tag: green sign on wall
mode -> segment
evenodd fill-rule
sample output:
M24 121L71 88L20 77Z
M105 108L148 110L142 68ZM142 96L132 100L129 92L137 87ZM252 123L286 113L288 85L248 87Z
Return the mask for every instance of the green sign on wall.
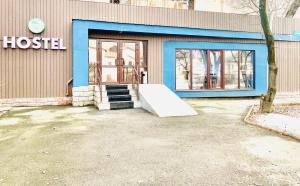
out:
M28 28L31 32L35 34L39 34L43 32L45 29L45 24L41 19L37 18L34 18L30 20L28 24Z

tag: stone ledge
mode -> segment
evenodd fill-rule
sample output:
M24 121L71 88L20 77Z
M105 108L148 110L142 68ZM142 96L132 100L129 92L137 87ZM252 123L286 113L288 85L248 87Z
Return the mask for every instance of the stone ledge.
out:
M78 107L86 106L90 105L94 105L94 101L73 101L72 104L73 106Z
M94 90L96 86L94 85L90 85L88 86L73 87L72 90L75 91L80 91L84 92L89 91L94 91Z
M73 92L73 97L82 97L93 96L94 95L93 91L88 91L86 92Z
M73 96L73 101L83 101L87 100L92 101L94 100L94 95L89 95L87 96L78 96L80 97L76 96Z
M49 98L22 98L4 99L0 99L0 106L38 106L55 105L66 105L71 104L72 100L72 98L70 97L53 97Z

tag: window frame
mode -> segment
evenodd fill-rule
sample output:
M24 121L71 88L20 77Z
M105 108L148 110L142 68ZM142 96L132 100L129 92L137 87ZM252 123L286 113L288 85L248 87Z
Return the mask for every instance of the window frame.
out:
M175 48L175 54L174 52L175 58L175 83L174 81L175 87L175 92L197 92L202 91L200 92L211 91L251 91L255 90L255 63L256 63L255 59L256 51L252 49L248 50L244 49L213 49L193 48ZM192 57L193 50L203 50L207 51L206 53L207 61L207 65L206 69L207 73L207 89L193 89L192 81L193 79L192 74L193 76L193 55ZM177 77L176 64L176 51L179 50L189 50L190 54L190 69L189 78L190 84L189 89L177 89L177 85L176 81ZM238 81L238 88L232 89L226 89L225 80L224 73L225 75L225 51L238 51ZM240 64L242 57L241 53L243 52L241 51L247 51L253 53L252 56L252 63L253 83L253 87L251 88L240 88ZM211 62L210 53L212 51L220 51L221 53L221 88L211 88L210 77L210 66Z

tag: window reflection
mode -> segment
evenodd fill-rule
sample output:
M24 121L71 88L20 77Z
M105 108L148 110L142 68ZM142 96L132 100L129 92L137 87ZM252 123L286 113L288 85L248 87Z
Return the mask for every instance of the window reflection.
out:
M226 51L224 52L225 58L225 72L224 76L225 82L225 88L228 89L237 89L239 88L238 81L239 81L238 78L239 58L239 52L235 50L236 51L230 50L232 51Z
M146 54L147 48L147 43L145 42L139 42L140 52L140 78L141 78L140 80L141 84L146 84L148 83L147 79L148 81L148 74L147 59L146 60L147 56Z
M203 50L193 50L192 53L193 56L192 61L192 67L193 65L192 74L192 89L207 89L207 51Z
M89 41L89 84L96 84L97 82L97 77L96 79L97 75L97 41L92 39L90 40Z
M132 67L123 67L122 70L122 77L123 75L122 80L127 83L131 83L133 79L132 80L133 71Z
M212 88L221 88L221 70L222 66L221 61L221 51L210 51L210 83L209 81L211 89Z
M118 48L117 42L102 42L102 65L118 65L116 64L117 58L117 46Z
M135 65L136 57L136 48L135 50L136 45L135 43L123 42L122 45L122 53L123 61L123 65L129 66L133 66Z
M117 80L118 71L117 73L117 68L113 67L103 67L102 70L102 82L108 82L113 83L117 82L118 78Z
M180 50L176 50L176 88L179 89L190 89L191 85L190 84L190 51L188 50L182 50L178 49Z
M254 89L254 51L238 50L212 50L190 49L176 49L176 89L181 90L201 90L226 89L230 90L241 89Z
M253 51L242 51L241 54L242 58L241 56L240 73L240 87L243 88L254 88L253 75L253 66L254 68L253 61Z

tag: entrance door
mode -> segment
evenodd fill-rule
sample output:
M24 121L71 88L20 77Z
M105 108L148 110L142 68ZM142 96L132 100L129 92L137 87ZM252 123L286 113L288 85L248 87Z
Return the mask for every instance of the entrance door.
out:
M102 82L111 83L117 83L118 81L118 62L119 64L118 43L115 41L103 41L99 43L100 47L99 48L100 57L100 61L99 61L102 72Z
M135 68L138 73L140 57L140 51L139 42L135 41L111 40L100 40L99 45L100 45L99 49L100 59L99 61L102 73L102 82L106 84L112 84L116 83L123 84L128 84L132 83L134 71Z

